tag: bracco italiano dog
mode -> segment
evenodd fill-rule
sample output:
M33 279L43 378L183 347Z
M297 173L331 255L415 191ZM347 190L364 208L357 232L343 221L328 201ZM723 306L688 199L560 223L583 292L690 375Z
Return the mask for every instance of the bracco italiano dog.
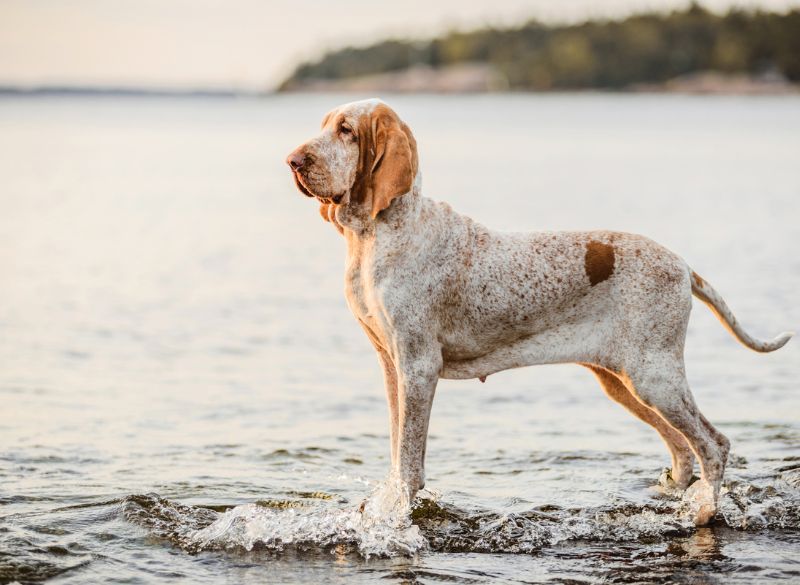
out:
M449 205L422 197L415 138L393 110L377 99L341 105L325 116L320 133L287 157L298 190L320 202L320 214L344 236L347 248L345 291L348 305L375 348L383 370L390 415L392 472L404 482L410 499L424 486L424 463L429 416L438 379L480 379L503 370L538 364L577 363L593 371L607 395L657 430L672 455L671 479L677 488L687 488L696 456L702 477L685 491L695 523L700 526L713 519L730 443L698 410L684 375L683 349L693 295L705 302L735 338L754 351L771 352L783 346L792 335L787 332L767 342L745 333L720 295L675 254L643 236L606 231L522 233L495 232L453 210Z

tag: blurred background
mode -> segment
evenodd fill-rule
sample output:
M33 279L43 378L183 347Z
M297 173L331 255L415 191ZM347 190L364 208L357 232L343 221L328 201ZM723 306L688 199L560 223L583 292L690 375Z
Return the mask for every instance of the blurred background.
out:
M701 304L694 309L686 350L688 376L701 409L734 443L718 524L704 531L689 531L674 517L675 502L650 489L669 460L656 434L606 399L589 373L575 366L532 368L493 375L486 383L443 381L436 394L428 453L428 486L440 507L417 521L433 553L364 562L356 551L398 552L354 527L350 514L388 468L388 429L381 375L371 347L345 305L343 294L344 242L295 188L283 159L316 131L324 113L342 102L380 95L409 123L419 143L424 193L498 230L611 229L642 233L673 249L723 294L747 330L763 338L800 327L800 223L800 3L788 1L702 2L615 0L372 3L354 0L278 3L197 1L0 0L0 583L21 582L373 582L378 576L398 582L760 582L797 578L800 519L800 345L795 341L774 354L758 355L739 347ZM218 541L200 547L192 530L222 521Z
M361 0L324 1L306 0L287 5L246 0L232 2L175 0L106 3L101 0L77 0L66 4L44 0L4 0L0 8L0 83L6 91L35 89L188 91L222 93L264 93L280 89L418 91L438 92L576 89L675 89L755 91L765 83L772 92L800 79L800 16L797 0L709 0L701 4L675 0L577 0L555 3L544 0L504 0L477 2L412 0L380 6Z

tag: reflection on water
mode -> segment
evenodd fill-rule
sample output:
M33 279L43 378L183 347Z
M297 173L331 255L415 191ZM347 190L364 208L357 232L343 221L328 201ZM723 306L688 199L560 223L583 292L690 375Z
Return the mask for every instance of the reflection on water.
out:
M702 411L732 440L733 449L716 525L696 531L681 518L677 497L656 487L668 457L656 434L604 398L591 375L573 366L537 368L497 374L485 383L446 381L437 390L428 451L428 490L411 510L381 508L393 486L381 483L388 465L388 433L381 378L371 347L345 307L342 295L343 244L334 229L319 220L314 204L296 193L282 162L286 153L316 130L320 116L343 97L291 96L261 100L0 99L0 405L0 583L54 578L58 582L144 581L341 583L404 582L757 582L800 579L800 392L800 346L796 343L764 357L738 347L704 308L695 309L687 343L687 373ZM615 229L645 233L676 251L720 290L749 331L764 336L799 326L800 261L792 251L800 237L800 101L795 98L556 96L399 97L390 101L414 128L420 147L425 192L499 229Z
M719 540L712 529L708 528L699 528L686 540L682 542L677 542L675 546L670 547L670 552L677 556L685 556L692 559L704 561L723 560L726 558L721 552Z

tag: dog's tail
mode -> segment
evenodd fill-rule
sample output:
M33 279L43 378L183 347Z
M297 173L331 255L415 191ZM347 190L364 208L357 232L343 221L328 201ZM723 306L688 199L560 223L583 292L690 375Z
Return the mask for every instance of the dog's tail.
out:
M754 338L743 329L722 297L712 286L692 270L691 275L692 294L705 303L717 317L726 329L740 342L747 347L755 351L764 353L774 351L784 346L794 334L793 332L784 332L773 339L768 341Z

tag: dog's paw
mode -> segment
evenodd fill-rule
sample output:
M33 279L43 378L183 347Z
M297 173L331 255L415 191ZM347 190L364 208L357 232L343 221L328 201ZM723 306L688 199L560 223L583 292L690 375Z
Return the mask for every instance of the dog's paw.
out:
M657 485L654 486L656 490L667 496L678 497L682 496L687 488L700 479L696 476L692 475L686 484L680 482L676 482L673 476L673 470L669 468L664 468L659 476Z
M716 513L716 494L712 485L708 481L700 479L687 488L682 497L682 505L684 512L694 523L698 527L707 525L712 521Z
M672 477L672 470L669 468L664 468L661 473L658 479L658 487L662 488L665 493L670 493L675 491L678 487Z

